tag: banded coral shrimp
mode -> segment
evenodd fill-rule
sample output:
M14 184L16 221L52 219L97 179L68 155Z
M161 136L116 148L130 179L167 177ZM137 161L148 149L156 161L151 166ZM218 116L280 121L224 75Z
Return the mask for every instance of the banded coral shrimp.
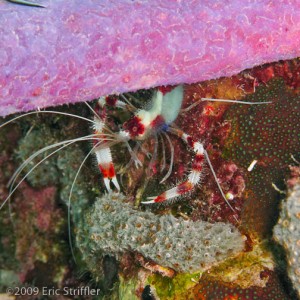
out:
M104 132L103 127L106 121L106 116L105 107L107 106L128 109L133 113L131 117L123 123L122 127L117 134L119 140L123 141L127 146L132 159L136 165L142 165L137 156L137 151L140 146L141 150L143 146L138 143L133 151L128 143L131 141L146 141L149 137L154 136L154 147L152 157L149 164L149 168L153 167L153 163L157 156L158 140L159 136L162 141L162 170L165 166L165 153L163 137L165 137L170 147L170 160L169 169L166 174L160 182L160 184L166 180L171 175L174 159L174 148L170 140L169 135L175 136L184 142L194 155L188 176L186 180L163 192L155 196L148 197L148 201L140 202L145 205L156 203L169 203L173 200L191 193L201 180L203 173L204 161L207 161L212 174L219 191L223 199L230 209L235 212L228 200L234 196L229 192L226 196L219 183L210 160L207 152L204 147L203 143L183 131L174 124L181 113L187 112L201 102L211 101L212 102L233 102L243 104L265 104L271 102L247 102L221 99L203 98L182 110L182 103L184 99L184 87L180 85L175 87L160 87L155 91L150 103L146 109L142 108L138 109L129 105L128 103L116 98L101 98L98 102L98 108L102 115L94 119L97 124L95 130L95 134L101 137ZM109 142L105 148L105 146L95 150L99 168L104 177L105 186L109 193L111 190L110 183L112 183L117 190L121 190L117 179L111 154Z
M104 105L104 109L98 112L98 111L91 112L96 114L96 119L105 130L102 132L97 132L90 135L88 134L84 137L76 139L69 139L62 142L57 142L50 146L45 148L50 150L55 149L52 154L60 153L60 148L62 148L73 145L73 142L93 140L97 141L101 140L107 146L113 150L117 147L118 150L124 148L128 148L130 154L129 158L131 161L130 169L135 171L135 166L131 166L135 164L143 164L148 171L153 163L153 169L155 169L155 161L161 159L162 164L165 168L163 175L156 175L156 177L160 176L159 181L166 181L172 178L172 167L176 158L176 150L173 145L177 135L181 134L178 128L174 128L174 139L170 136L163 130L160 131L156 128L147 127L149 131L154 130L159 134L157 139L155 134L151 137L151 131L145 135L145 139L133 139L133 141L128 141L127 139L128 144L123 140L119 140L119 136L122 129L119 128L121 124L125 124L123 130L127 128L131 130L135 132L132 125L137 125L136 123L132 124L132 120L136 120L136 116L141 116L142 112L146 114L151 111L151 107L147 107L143 109L137 110L128 101L121 98L116 99L114 98L101 98L99 104L101 108L106 101L114 100L112 104L108 103ZM86 151L87 155L85 159L83 156L81 163L77 165L78 172L73 173L75 175L75 179L79 177L79 172L82 171L83 166L88 156L92 154L93 150L90 149ZM74 175L71 182L68 186L70 194L68 192L68 201L70 201L72 193L76 185L79 184L77 180L75 184ZM181 104L182 99L179 99L177 107L177 112L172 111L170 118L176 118L181 108ZM41 149L32 155L29 160L25 160L25 164L43 152ZM81 117L82 121L90 123L95 126L94 121L89 118ZM117 157L117 165L128 162L121 157ZM151 149L152 155L148 162L143 161L143 157L147 157L149 151ZM108 189L112 189L109 176L106 181L105 186ZM152 111L152 118L160 116L155 107ZM31 114L40 114L49 115L53 113L49 112L33 112ZM157 140L160 139L161 143L159 146L162 150L160 154L157 153L159 152ZM97 150L108 152L107 147L101 147ZM21 169L26 165L21 165L21 168L17 169L15 174L19 175ZM129 101L135 105L139 103L139 101L135 101L131 99ZM115 185L123 189L124 185L117 183ZM35 169L42 164L42 160L40 164L39 162L35 165ZM46 155L43 159L45 161L51 156ZM160 98L166 99L161 91ZM200 149L203 151L200 144L195 144ZM156 194L147 192L147 195L151 196ZM13 183L16 175L9 181ZM187 135L183 136L187 141L189 140ZM13 188L10 192L14 192L18 188ZM167 159L166 157L167 152L171 158ZM197 176L198 169L192 176ZM98 147L97 143L94 143L94 148ZM119 101L123 100L122 104L114 101ZM155 91L153 97L157 97L155 93L159 93ZM143 117L144 124L147 117ZM99 125L97 123L95 127L99 129ZM101 167L105 169L102 161ZM119 146L114 145L119 141ZM158 123L159 127L164 125L159 123ZM150 140L154 141L151 146ZM204 159L201 155L199 160ZM183 95L181 89L179 94ZM154 202L152 198L149 202ZM97 117L98 113L102 116ZM184 193L185 196L190 193ZM118 105L123 107L117 108ZM165 146L169 146L170 150ZM184 108L188 111L189 108ZM189 141L192 145L192 140ZM149 174L152 176L153 172ZM103 121L105 117L105 123ZM142 125L139 122L138 125ZM125 142L126 145L123 148ZM58 149L54 148L58 146ZM113 157L115 156L113 151ZM168 165L169 169L166 169ZM185 184L184 187L189 184ZM225 199L228 200L225 195ZM98 159L97 163L99 163Z
M89 135L75 139L66 140L43 148L32 155L18 168L8 183L11 187L14 185L17 178L26 165L32 161L35 157L44 152L53 148L60 147L33 167L14 188L11 188L9 195L2 203L0 209L3 207L10 197L31 172L49 157L64 148L76 142L90 140L94 141L94 146L89 154L94 151L96 155L98 166L103 176L106 189L109 193L111 191L110 180L118 191L121 189L116 176L111 156L110 145L122 142L125 143L136 166L141 165L136 153L137 149L133 150L128 142L133 140L142 141L146 140L149 136L154 135L157 139L156 134L165 134L167 140L170 144L171 151L171 161L169 170L160 182L165 181L170 175L174 158L174 150L169 138L166 133L172 134L178 137L186 143L192 150L195 154L195 160L191 168L190 175L186 181L171 189L157 196L148 197L152 201L144 201L143 204L156 203L167 201L185 194L191 191L200 180L204 159L206 159L213 174L221 194L230 208L231 206L218 183L217 179L207 153L201 142L195 141L192 137L173 125L179 114L181 109L183 98L183 85L175 87L159 88L154 94L150 103L146 109L137 109L125 99L125 102L115 97L103 97L99 99L95 110L88 104L87 104L94 115L94 121L90 119L73 114L54 111L44 111L30 112L24 115L25 116L42 113L63 115L77 118L92 123L94 127L94 134ZM107 118L105 106L115 107L127 110L133 113L132 117L123 123L123 129L118 132L112 132L105 123ZM203 98L199 101L207 101L229 102L247 104L264 104L270 102L258 103L219 99ZM23 116L19 116L2 124L0 128L5 126ZM198 102L185 109L186 112L200 103ZM165 167L165 153L163 140L163 164ZM153 158L157 155L157 149L154 149ZM143 147L138 143L136 148Z

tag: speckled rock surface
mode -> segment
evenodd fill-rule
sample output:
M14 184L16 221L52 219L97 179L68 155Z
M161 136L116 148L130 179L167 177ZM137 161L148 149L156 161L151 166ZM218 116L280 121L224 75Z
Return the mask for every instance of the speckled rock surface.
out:
M244 69L268 62L299 56L300 42L300 29L297 21L300 17L300 3L296 0L271 2L267 0L253 1L242 4L237 0L226 1L226 7L223 1L177 1L157 0L153 1L63 0L39 0L47 8L35 8L18 5L1 0L0 5L0 100L0 115L4 116L15 112L92 99L101 95L140 89L164 84L189 83L222 76L235 74Z

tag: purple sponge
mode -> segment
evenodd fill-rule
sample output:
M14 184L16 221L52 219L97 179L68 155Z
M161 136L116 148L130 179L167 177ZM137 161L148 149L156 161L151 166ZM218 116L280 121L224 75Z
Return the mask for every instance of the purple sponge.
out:
M188 83L235 74L244 69L265 63L300 56L300 2L296 0L287 1L283 0L273 1L268 0L248 1L230 0L176 1L164 0L140 1L118 0L35 0L47 8L40 8L18 5L1 0L0 9L0 115L4 116L16 112L92 99L106 94L117 93L160 85L183 83Z

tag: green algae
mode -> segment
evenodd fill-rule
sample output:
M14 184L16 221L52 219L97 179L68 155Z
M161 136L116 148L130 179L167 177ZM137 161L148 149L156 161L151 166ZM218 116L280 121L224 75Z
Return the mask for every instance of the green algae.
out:
M116 299L129 300L138 300L141 298L136 295L136 290L138 283L139 282L137 277L135 277L128 279L129 278L126 279L121 276L118 278L120 279L119 283L118 294Z
M56 131L49 127L44 123L37 128L31 130L19 141L18 146L15 153L19 162L22 163L34 153L38 150L43 148L46 145L50 145L58 142L60 138L60 134ZM27 181L34 187L41 187L49 185L54 185L58 183L59 177L59 173L56 165L57 157L53 156L46 159L44 163L40 164L36 169L27 176ZM30 162L26 167L23 172L24 175L31 170L40 160L47 157L53 150L44 152L35 159Z
M152 274L147 278L147 282L150 286L154 288L156 293L161 300L182 299L189 299L190 294L192 289L198 282L201 276L201 273L187 274L189 273L179 273L172 278L164 277L158 274Z
M19 278L17 273L11 270L0 269L0 290L5 289L8 287L18 286L20 283Z

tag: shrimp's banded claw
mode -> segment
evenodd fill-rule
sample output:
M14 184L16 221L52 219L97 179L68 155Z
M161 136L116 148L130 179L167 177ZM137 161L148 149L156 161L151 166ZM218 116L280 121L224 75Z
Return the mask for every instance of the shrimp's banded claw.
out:
M95 112L94 121L95 124L94 129L94 133L99 139L103 143L95 148L95 153L98 165L100 171L103 176L103 180L107 191L110 193L112 192L110 185L110 182L112 182L116 189L120 192L120 186L116 177L116 173L112 159L111 151L109 147L109 142L110 138L104 132L107 128L105 124L106 120L106 113L104 109L104 105L110 105L114 106L119 103L122 107L123 102L117 100L107 97L100 97L98 100ZM96 140L94 143L97 144Z
M114 167L112 163L108 164L102 165L98 165L101 172L103 176L103 178L106 188L109 193L111 192L110 184L110 180L112 182L118 191L120 191L120 187L116 177Z
M201 178L202 169L204 161L204 157L203 154L197 154L194 159L192 166L192 170L188 176L187 180L172 188L155 197L148 197L149 201L140 203L144 204L161 203L188 193L192 191L194 188L199 182Z
M190 173L188 176L187 180L172 188L155 197L147 197L153 200L146 202L142 202L142 204L160 203L168 200L176 198L187 193L191 192L194 188L199 182L201 178L204 161L205 161L203 145L199 142L195 142L192 137L184 133L180 130L172 128L170 127L169 132L174 134L178 136L186 143L191 147L195 154L195 156L192 164Z
M110 185L110 181L112 182L118 191L120 191L120 187L116 177L115 169L112 160L111 152L109 147L104 148L100 147L95 148L95 152L98 164L99 169L103 176L104 182L105 185L108 192L110 193L111 191Z

